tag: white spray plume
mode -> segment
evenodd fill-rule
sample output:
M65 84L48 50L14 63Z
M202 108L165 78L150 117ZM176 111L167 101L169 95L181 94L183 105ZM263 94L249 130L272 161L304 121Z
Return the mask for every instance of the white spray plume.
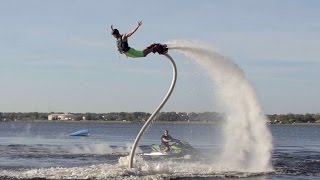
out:
M169 49L173 49L191 59L204 68L217 87L216 94L219 105L223 108L225 115L224 137L223 144L224 146L220 156L221 163L237 171L252 171L259 172L272 170L271 162L272 140L271 134L267 126L267 119L257 99L256 94L254 89L246 78L243 72L237 65L227 58L221 55L208 45L197 41L192 41L178 40L167 42Z

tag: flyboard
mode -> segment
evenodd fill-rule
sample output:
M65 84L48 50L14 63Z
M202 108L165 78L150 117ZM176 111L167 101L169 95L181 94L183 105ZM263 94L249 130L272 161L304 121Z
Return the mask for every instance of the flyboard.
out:
M177 70L176 65L173 59L167 52L168 50L167 45L157 44L158 47L153 49L157 49L158 54L162 54L171 62L172 66L173 74L171 85L166 95L163 100L160 104L152 114L143 126L139 132L135 140L131 150L130 155L129 168L132 168L133 166L133 158L135 154L135 149L136 151L137 146L142 135L146 129L159 112L167 101L170 96L171 95L175 85L177 76Z

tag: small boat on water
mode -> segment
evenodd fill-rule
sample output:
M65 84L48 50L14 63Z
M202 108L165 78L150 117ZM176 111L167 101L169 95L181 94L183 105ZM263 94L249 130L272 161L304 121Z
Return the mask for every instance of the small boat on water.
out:
M83 129L78 131L77 131L70 134L70 136L89 136L90 134L89 135L89 130L87 129Z

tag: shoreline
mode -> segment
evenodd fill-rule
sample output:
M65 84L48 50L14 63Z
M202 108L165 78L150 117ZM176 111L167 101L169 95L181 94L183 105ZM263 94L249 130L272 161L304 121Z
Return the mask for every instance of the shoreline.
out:
M15 122L20 123L18 122L31 123L62 123L60 122L69 123L144 123L147 121L110 121L92 120L83 120L79 121L61 120L17 120L15 121L0 121L1 122ZM213 122L203 121L155 121L152 123L156 123L171 124L169 123L178 124L223 124L223 122L222 121L218 122L217 121ZM290 123L292 124L286 123L267 123L267 125L305 125L316 126L320 125L320 123Z
M60 122L67 123L144 123L147 121L109 121L91 120L72 121L70 120L18 120L14 121L0 121L1 122L15 122L20 123L18 122L31 123L62 123ZM222 124L222 122L214 122L196 121L159 121L155 121L152 123L158 123L171 124L169 123L178 124Z

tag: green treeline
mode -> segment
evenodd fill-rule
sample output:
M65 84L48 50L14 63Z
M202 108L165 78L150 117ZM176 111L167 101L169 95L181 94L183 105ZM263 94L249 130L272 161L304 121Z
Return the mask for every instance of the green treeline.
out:
M92 120L105 121L134 121L132 122L146 121L151 115L150 113L140 112L113 112L109 113L72 113L74 116L74 121L88 120L88 121ZM196 121L209 122L220 121L224 118L218 113L214 112L191 113L179 112L180 113L172 112L162 112L155 118L157 122L158 121ZM64 114L60 112L45 113L33 112L24 113L18 112L13 113L0 113L0 121L11 121L15 120L16 121L23 120L21 121L44 120L48 120L48 116L51 114Z
M271 123L289 124L298 123L320 123L320 115L319 113L315 114L295 114L289 113L291 114L284 114L276 115L278 114L271 115L267 115L267 116Z
M88 121L92 120L99 121L130 121L134 122L145 121L150 117L151 113L139 112L112 112L110 113L71 113L74 117L73 121L80 121L84 119ZM156 117L156 121L184 121L207 122L222 122L224 118L224 115L216 112L205 112L197 113L193 112L189 113L183 112L175 113L177 112L162 112ZM319 113L315 114L279 114L267 115L267 118L270 123L279 123L283 124L302 123L320 123L320 114ZM46 113L34 112L28 112L24 113L20 112L6 113L0 113L0 121L21 121L44 120L48 120L48 115L53 114L64 114L59 112Z

